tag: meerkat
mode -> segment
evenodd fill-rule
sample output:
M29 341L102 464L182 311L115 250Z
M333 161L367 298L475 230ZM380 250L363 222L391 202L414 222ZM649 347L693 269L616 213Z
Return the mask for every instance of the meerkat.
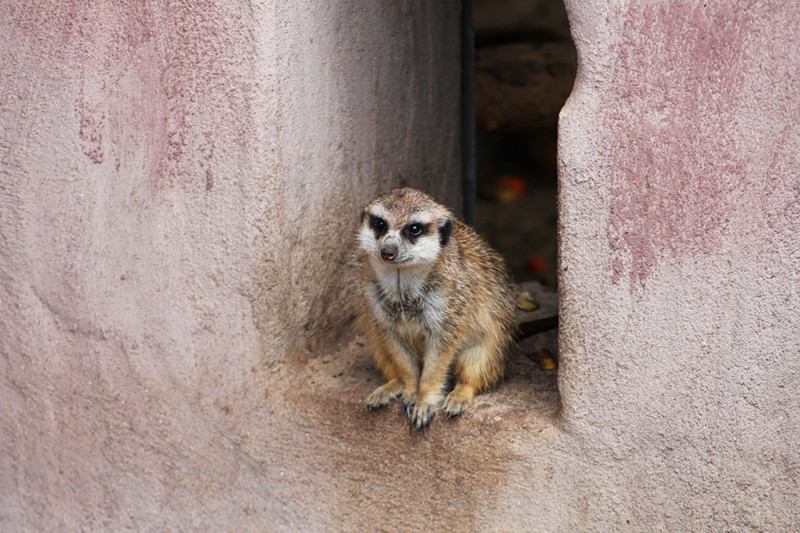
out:
M357 312L362 327L372 343L374 362L387 381L366 398L366 408L372 411L399 398L412 430L424 430L440 409L449 417L461 414L473 404L475 394L496 385L503 377L506 351L516 327L515 312L517 290L501 257L468 226L457 219L450 210L419 190L399 187L377 197L362 211L354 260L360 273ZM445 398L445 388L451 375L455 386Z

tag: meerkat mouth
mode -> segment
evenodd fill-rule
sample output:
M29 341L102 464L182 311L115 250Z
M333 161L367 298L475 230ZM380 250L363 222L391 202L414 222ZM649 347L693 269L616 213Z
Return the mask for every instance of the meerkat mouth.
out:
M381 257L382 261L386 266L395 267L405 267L414 266L411 260L407 258L402 260L398 259L395 254L392 259L388 259Z

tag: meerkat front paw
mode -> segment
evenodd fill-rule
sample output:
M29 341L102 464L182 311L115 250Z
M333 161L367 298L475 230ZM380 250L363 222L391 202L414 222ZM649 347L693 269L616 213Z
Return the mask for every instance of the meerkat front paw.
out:
M402 392L401 396L402 406L402 413L404 417L409 418L411 415L416 403L417 397L416 393L407 389Z
M413 402L409 403L404 400L402 402L402 413L405 418L409 418L411 415L415 405Z
M433 419L438 408L437 402L429 401L424 401L416 403L413 408L410 419L410 430L425 431Z
M366 406L367 410L377 409L386 405L400 396L403 393L404 387L401 379L394 379L379 387L369 395L366 401Z
M449 417L458 416L468 409L474 402L474 389L467 385L459 384L447 396L443 404L443 413Z

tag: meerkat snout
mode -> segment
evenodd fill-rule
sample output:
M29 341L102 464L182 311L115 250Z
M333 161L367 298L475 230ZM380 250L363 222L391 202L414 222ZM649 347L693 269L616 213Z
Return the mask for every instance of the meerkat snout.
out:
M397 256L400 246L400 238L393 236L388 236L381 242L380 249L380 255L383 260L392 263Z

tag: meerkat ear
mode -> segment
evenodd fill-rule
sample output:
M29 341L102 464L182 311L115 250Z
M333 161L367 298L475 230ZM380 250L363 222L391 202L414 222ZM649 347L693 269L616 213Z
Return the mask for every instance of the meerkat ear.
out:
M452 232L453 226L452 222L449 218L439 221L439 231L440 243L442 247L445 247L448 243Z
M360 223L364 224L363 223L363 222L366 216L366 209L362 209L360 215Z

